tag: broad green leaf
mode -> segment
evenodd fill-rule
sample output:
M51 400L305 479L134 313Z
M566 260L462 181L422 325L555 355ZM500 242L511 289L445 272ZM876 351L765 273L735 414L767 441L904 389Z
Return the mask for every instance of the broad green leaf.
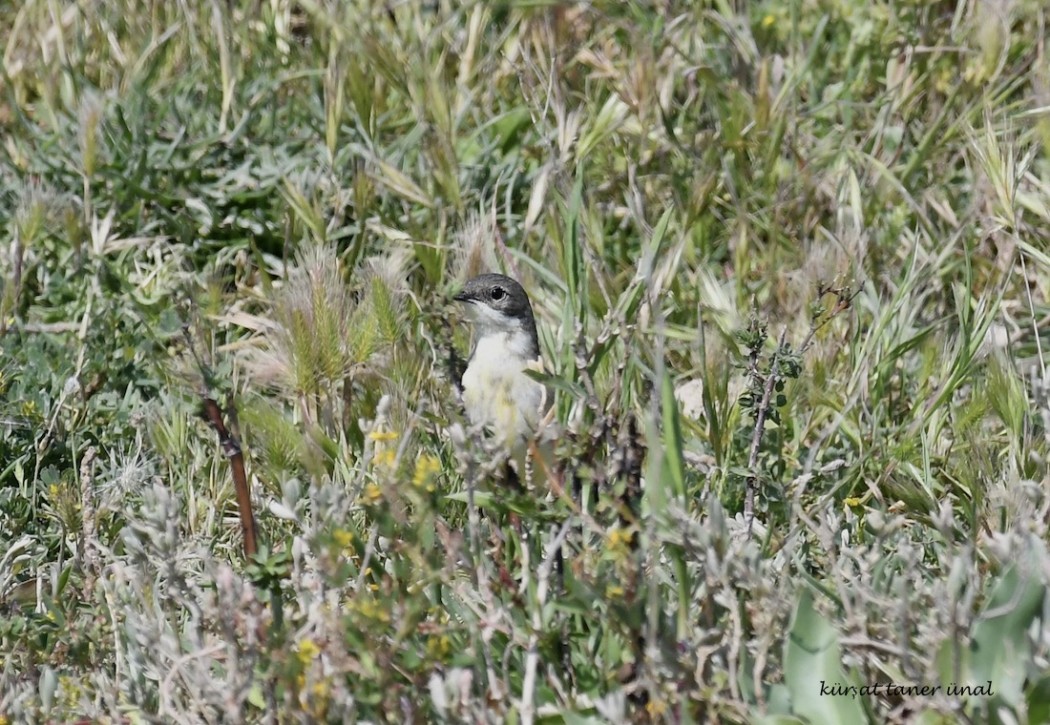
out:
M836 629L815 609L812 592L803 590L793 616L789 635L785 645L784 680L791 695L792 711L814 724L827 725L851 725L868 721L858 698L848 695L828 695L827 690L834 687L847 688L858 685L848 679L841 665L841 652ZM826 694L821 694L823 684Z
M996 583L985 609L985 613L975 626L969 650L969 677L959 684L983 685L990 681L997 697L1014 707L1021 705L1027 666L1032 658L1028 632L1033 621L1040 615L1046 588L1033 571L1024 571L1020 565L1014 565L1005 571Z

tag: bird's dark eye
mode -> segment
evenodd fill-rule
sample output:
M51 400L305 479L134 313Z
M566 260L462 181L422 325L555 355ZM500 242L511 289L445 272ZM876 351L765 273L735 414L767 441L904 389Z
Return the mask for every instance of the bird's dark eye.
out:
M506 293L502 288L498 287L494 287L491 291L491 298L494 300L499 300L503 298Z

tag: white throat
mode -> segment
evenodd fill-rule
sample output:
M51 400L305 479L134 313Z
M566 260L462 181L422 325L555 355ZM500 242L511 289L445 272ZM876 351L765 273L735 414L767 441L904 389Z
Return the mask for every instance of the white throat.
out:
M475 328L475 344L468 365L473 364L475 360L491 359L497 364L510 364L512 357L514 364L520 361L521 366L538 358L538 350L532 350L533 343L529 334L519 320L511 318L483 304L474 303L470 306Z

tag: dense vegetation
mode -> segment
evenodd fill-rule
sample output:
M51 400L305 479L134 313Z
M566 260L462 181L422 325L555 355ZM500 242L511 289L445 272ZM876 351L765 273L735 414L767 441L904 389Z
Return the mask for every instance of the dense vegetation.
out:
M0 722L426 721L1043 722L1050 720L1050 490L1050 64L1043 2L526 2L214 0L130 3L4 3L0 131ZM560 463L509 486L480 433L465 425L453 383L470 335L450 297L472 273L505 270L531 292L558 418ZM260 550L246 558L232 474L242 461L251 485ZM201 414L207 401L244 449L240 458Z

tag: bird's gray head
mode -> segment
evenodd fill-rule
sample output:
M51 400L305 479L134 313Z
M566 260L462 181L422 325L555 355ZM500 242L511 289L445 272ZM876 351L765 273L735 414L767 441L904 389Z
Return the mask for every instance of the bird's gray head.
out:
M533 357L539 357L538 339L532 307L527 294L518 282L504 275L490 273L471 278L454 298L457 302L468 303L479 337L495 333L514 335L519 332L524 334Z

